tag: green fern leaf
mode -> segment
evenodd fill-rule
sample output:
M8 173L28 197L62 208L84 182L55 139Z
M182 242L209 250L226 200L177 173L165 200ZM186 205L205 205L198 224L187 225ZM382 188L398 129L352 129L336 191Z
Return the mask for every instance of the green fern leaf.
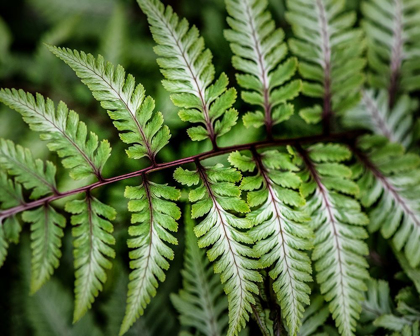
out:
M290 50L300 58L299 71L305 80L302 90L303 94L310 97L324 99L323 108L319 105L300 111L301 116L308 122L313 123L318 122L322 119L327 120L333 112L338 114L356 105L360 99L360 90L364 80L362 72L366 62L361 56L364 50L365 44L361 41L363 37L363 31L352 28L356 20L356 12L344 12L346 4L345 0L287 0L288 10L285 17L292 26L296 38L289 39Z
M298 335L301 336L309 336L311 335L326 336L326 334L315 334L318 328L324 325L329 315L329 311L328 307L325 303L324 299L321 295L317 294L317 295L311 298L311 302L310 306L308 306L303 315L303 323Z
M416 268L420 263L420 251L418 247L420 243L420 208L418 201L420 174L420 158L414 154L405 154L402 145L388 142L386 138L378 136L366 136L361 138L358 144L359 149L355 149L359 161L353 169L361 191L360 196L361 202L366 208L374 205L369 214L370 218L369 230L373 232L380 229L383 236L387 239L392 237L395 248L399 251L403 249L410 265Z
M229 212L230 210L235 212L244 213L249 211L247 204L240 197L240 189L234 184L241 179L241 175L237 170L230 168L224 168L221 164L211 167L203 167L198 163L197 171L190 171L179 168L175 171L174 177L180 183L186 185L200 185L189 193L189 198L192 203L192 218L206 217L195 227L194 231L199 239L198 244L201 248L210 247L207 254L210 261L215 262L214 271L221 274L221 280L224 285L224 290L228 297L229 313L229 329L226 335L237 335L241 329L245 327L252 309L251 305L255 303L253 295L259 292L256 283L262 281L261 275L255 269L260 268L260 264L256 259L257 253L244 244L252 244L253 240L244 230L248 229L253 225L248 219L239 217Z
M210 50L205 49L204 40L199 35L198 29L194 26L190 28L187 19L180 19L170 6L165 7L159 0L137 0L143 12L147 15L151 31L156 42L155 52L159 56L158 63L165 78L163 84L167 91L172 93L171 99L176 106L182 108L179 114L181 120L204 125L190 129L188 133L193 141L199 141L209 138L212 142L213 146L217 147L216 138L228 132L236 123L238 112L232 107L236 99L236 92L235 88L227 89L228 79L226 75L222 74L217 81L213 82L215 71Z
M53 193L57 193L56 183L55 180L56 168L53 163L47 161L44 166L44 162L38 159L34 160L30 151L27 149L15 144L9 140L0 139L0 166L8 171L9 174L15 176L16 181L23 185L28 190L33 189L31 196L32 199L36 199L47 194Z
M342 120L343 124L349 127L361 129L367 129L376 134L387 137L392 142L398 142L407 148L413 143L414 137L413 127L414 123L413 116L419 105L418 101L411 98L407 95L402 96L398 100L393 108L389 108L389 94L384 90L377 92L370 90L364 90L362 93L362 101L358 106L347 111L343 116Z
M261 255L262 266L266 268L273 267L268 274L274 279L273 288L276 293L282 309L282 315L287 322L290 335L297 335L303 317L304 305L309 304L310 287L305 283L312 281L310 260L305 250L311 250L312 231L307 223L309 217L297 208L304 205L305 201L296 189L300 187L301 181L299 177L291 171L299 169L291 163L289 155L274 150L260 153L254 152L253 158L240 155L237 151L228 158L231 164L243 171L257 171L257 175L244 178L241 184L242 190L248 191L248 204L252 207L258 207L247 215L255 227L250 230L250 236L256 240L255 250ZM290 170L284 169L287 164Z
M72 232L74 239L73 243L74 247L75 285L75 304L73 321L76 322L90 309L93 302L106 281L106 270L112 268L112 262L107 258L115 258L115 252L111 246L115 244L115 240L111 233L113 232L113 227L110 221L116 218L116 211L111 207L104 204L87 193L85 200L74 200L67 203L65 207L66 211L72 214L71 221L73 227Z
M0 228L0 267L3 266L4 263L7 255L8 243L6 239L3 225ZM2 224L4 223L0 223Z
M362 24L368 39L368 59L371 72L369 75L369 84L376 88L386 89L391 91L392 96L399 90L406 92L414 91L420 89L420 69L418 62L420 43L418 31L420 27L418 19L420 12L420 5L417 1L409 0L385 0L381 2L373 0L364 0L361 7L364 18ZM393 107L393 100L389 103ZM392 100L396 97L390 97Z
M420 335L420 322L418 321L414 323L411 325L413 326L405 325L401 332L397 332L392 334L392 336L416 336Z
M411 267L408 261L403 252L397 250L393 244L391 244L395 256L404 272L407 276L413 283L418 293L420 294L420 267Z
M362 303L362 310L360 320L360 325L358 329L362 335L372 335L377 331L378 327L373 322L378 318L383 315L387 315L392 314L392 310L393 308L389 285L386 281L382 280L369 279L367 283L367 290L365 293L365 299Z
M269 133L272 127L290 118L294 111L293 105L287 103L299 94L301 87L301 80L290 81L297 69L297 60L293 57L281 63L287 54L287 47L284 41L284 32L280 29L276 29L270 13L267 10L267 0L226 0L227 10L230 16L227 20L232 30L225 30L225 37L231 44L231 48L234 54L233 65L237 70L244 74L237 74L237 81L244 90L241 97L248 103L258 105L263 111L251 112L247 113L243 118L245 126L259 127L265 124Z
M340 333L346 336L354 335L357 322L361 309L361 303L366 286L364 282L369 276L367 269L368 265L364 257L368 252L368 247L363 241L368 235L363 226L368 224L368 219L365 214L361 212L360 204L350 196L358 194L359 189L355 183L350 180L351 170L338 162L351 157L351 152L342 145L319 144L305 149L298 149L297 163L301 163L305 169L300 175L304 183L301 188L301 192L307 199L306 209L312 218L311 225L315 233L314 246L312 257L315 263L316 277L325 300L329 302L329 307ZM343 153L339 155L334 155L335 151Z
M15 216L2 216L2 213L0 209L0 268L3 264L7 255L7 249L10 241L17 243L19 239L19 234L21 230L20 224ZM7 209L24 203L22 188L20 184L9 179L3 171L0 171L0 201L1 209Z
M93 175L100 179L102 169L110 155L111 149L108 141L104 140L99 144L97 135L92 132L88 135L87 127L84 123L79 121L79 117L77 113L68 109L64 103L60 102L56 108L50 99L45 100L43 96L37 93L36 98L31 94L20 90L0 89L0 100L7 105L21 114L24 120L33 130L41 133L41 139L48 141L48 147L51 151L55 151L62 159L63 166L71 170L70 173L71 177L78 180Z
M191 210L189 205L185 212L185 244L184 269L182 270L183 280L183 289L177 294L171 294L171 301L180 314L180 321L182 326L191 327L200 332L200 334L208 336L221 336L226 333L228 322L227 316L224 314L227 310L227 301L223 294L223 289L218 278L214 274L212 269L203 251L197 246L197 239L194 234L194 222L191 218Z
M150 96L146 97L144 87L140 84L136 86L134 77L130 74L126 75L122 66L115 67L100 55L96 58L90 54L67 49L48 46L51 51L70 66L93 93L94 96L108 112L110 118L114 120L115 127L121 132L120 136L123 142L131 145L127 152L128 156L135 159L139 159L146 156L154 162L157 152L167 144L170 137L169 127L163 125L163 117L161 113L152 114L155 107L154 101Z
M58 213L49 205L45 205L37 209L24 212L21 218L26 222L31 223L31 238L32 256L31 279L30 290L32 294L38 291L50 278L54 271L59 265L59 260L61 257L61 240L64 234L63 231L66 223L66 219L62 215Z
M172 260L174 256L173 251L165 243L177 244L177 240L169 231L176 232L178 228L177 221L181 215L180 210L174 202L181 196L179 190L169 186L151 182L144 177L142 185L138 187L127 187L125 197L129 199L129 211L134 213L132 217L132 225L128 231L132 238L128 240L128 246L133 249L130 253L130 266L132 270L128 287L128 295L126 313L121 327L120 335L124 334L143 313L150 300L155 296L159 281L163 282L165 278L164 270L170 268L167 259Z

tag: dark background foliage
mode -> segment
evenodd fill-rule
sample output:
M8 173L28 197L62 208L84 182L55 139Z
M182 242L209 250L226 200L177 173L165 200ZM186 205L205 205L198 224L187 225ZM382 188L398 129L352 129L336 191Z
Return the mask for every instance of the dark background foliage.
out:
M177 109L172 104L167 93L161 86L161 78L153 48L154 43L148 30L146 18L134 0L1 0L0 5L0 87L21 88L32 93L39 92L55 101L63 100L73 109L78 112L89 128L103 138L109 139L113 148L113 155L104 173L107 177L141 169L147 162L130 160L123 155L124 147L105 112L93 98L87 87L83 85L70 68L47 50L43 43L68 47L103 56L114 64L121 64L143 84L149 94L156 99L158 110L162 111L172 134L171 144L160 154L158 161L167 161L190 155L210 149L210 143L192 143L187 137L184 123L177 117ZM75 326L71 326L72 292L74 278L70 226L66 228L61 265L50 282L34 296L29 297L29 227L23 226L22 244L11 246L6 263L0 270L0 335L49 335L47 323L57 323L63 327L63 335L116 335L124 313L128 272L128 256L126 241L129 218L123 193L125 184L137 182L132 180L96 190L95 195L118 210L118 218L114 220L117 256L103 293L97 299L91 312ZM180 16L185 16L192 23L197 25L213 53L217 73L226 72L235 86L234 71L231 65L231 51L223 36L223 29L227 28L224 0L171 0L164 3L172 5ZM175 248L176 257L172 264L165 283L160 286L158 295L147 310L146 315L139 320L128 335L175 335L179 329L179 322L169 299L169 293L176 292L181 285L180 270L182 266L183 232L181 224L178 236L181 244ZM51 155L35 133L30 132L17 113L11 111L4 105L0 105L0 137L10 139L32 150L35 157L48 158L61 167L56 157ZM370 246L376 250L369 257L372 275L385 279L404 283L405 278L393 278L401 270L380 237L376 234L371 237ZM275 130L279 137L299 136L319 132L318 126L307 126L300 117L296 116ZM221 139L220 145L248 142L260 139L259 131L245 129L242 125L238 125L229 135ZM284 0L270 0L271 9L277 23L290 35L290 29L284 19ZM59 190L75 189L81 182L74 182L63 169L59 169ZM309 103L304 98L297 98L296 108ZM359 0L348 0L348 7L358 8ZM238 103L236 107L243 114L249 108ZM158 180L169 180L167 176L157 174L152 177Z

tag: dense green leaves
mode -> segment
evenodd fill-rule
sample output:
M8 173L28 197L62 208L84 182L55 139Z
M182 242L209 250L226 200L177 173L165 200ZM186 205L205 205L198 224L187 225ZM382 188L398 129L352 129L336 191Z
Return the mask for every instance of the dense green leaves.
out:
M420 25L419 21L420 11L420 2L413 0L386 0L382 1L372 0L364 0L361 7L364 17L362 25L368 39L368 60L371 71L369 75L369 83L372 87L390 90L392 95L396 95L396 91L414 91L420 89L420 67L418 61L420 50Z
M420 158L414 154L404 154L404 150L401 145L389 142L386 138L379 136L364 136L358 143L359 152L357 152L359 161L353 168L354 176L357 180L361 191L360 196L361 203L367 207L375 205L369 213L370 221L369 230L373 232L379 230L385 238L392 238L394 246L398 251L404 249L406 257L412 267L420 266L420 251L418 247L420 243L420 207L418 202L420 174Z
M298 95L302 86L299 80L290 81L297 69L297 60L293 57L281 63L287 55L287 47L284 41L284 32L280 29L276 29L270 13L267 10L267 0L226 0L227 10L230 16L227 20L231 29L225 31L225 37L231 44L231 48L234 54L233 66L242 73L237 75L238 84L246 91L241 92L243 100L250 104L259 106L260 111L247 113L243 119L245 126L259 127L265 124L268 132L271 132L271 127L290 118L294 111L293 105L286 103Z
M198 29L194 26L190 27L186 19L180 19L170 6L165 7L159 0L138 0L139 5L147 16L151 31L157 44L154 50L159 57L157 61L165 78L162 85L172 94L171 98L174 104L182 109L179 113L180 119L193 123L199 123L203 125L188 129L188 133L193 141L199 141L209 138L216 147L216 138L228 132L236 123L238 112L232 107L236 99L236 92L234 88L228 89L228 77L224 73L213 83L215 71L210 50L205 48L204 40L199 35Z
M25 122L28 123L31 129L41 133L41 139L48 141L48 147L51 151L55 151L62 159L64 167L70 169L70 174L73 179L81 179L93 175L101 178L102 169L110 155L111 149L106 139L99 143L97 135L92 132L88 133L86 125L80 121L77 113L71 110L69 111L65 103L60 102L56 108L54 104L49 98L46 99L41 95L37 93L36 98L30 93L26 93L22 90L8 89L0 89L0 101L4 103L21 114Z
M179 208L174 202L180 197L180 192L173 187L148 181L145 176L142 185L135 187L127 187L124 196L130 200L128 205L129 211L133 213L129 233L131 237L128 241L128 247L133 249L130 253L130 266L132 270L128 287L128 295L126 312L120 332L120 335L124 334L144 311L151 299L155 296L159 281L163 282L165 278L165 272L169 267L168 260L174 259L173 251L166 243L177 244L177 240L170 232L177 232L178 226L177 221L181 215Z
M290 50L300 58L299 71L304 80L302 91L306 96L323 99L323 106L319 105L300 111L301 116L309 123L318 123L322 118L329 118L332 113L341 113L359 102L360 96L360 90L364 80L362 72L366 62L361 56L364 50L363 35L362 30L351 29L356 21L356 12L345 12L346 0L288 0L287 4L288 10L285 17L292 26L295 37L289 40Z
M45 205L37 209L24 212L21 218L26 222L31 223L31 237L32 259L31 280L30 289L32 294L38 291L50 277L53 273L55 268L59 267L59 260L61 257L61 240L64 234L63 230L66 223L65 217L56 212L50 205Z
M71 201L67 203L65 209L72 214L71 221L73 226L72 233L74 238L73 247L74 245L75 287L75 295L74 322L78 321L88 310L106 281L106 270L112 268L109 258L115 258L115 252L110 245L115 244L115 240L111 233L113 232L113 226L109 220L115 219L116 215L116 211L111 207L102 203L88 193L84 199Z
M193 229L199 239L198 244L201 248L209 248L207 255L210 261L214 262L214 271L221 274L221 280L224 285L224 290L228 297L229 309L229 326L228 335L237 335L249 319L249 315L252 311L251 305L256 303L253 294L258 294L258 287L255 283L262 281L260 274L254 270L260 267L260 263L254 259L259 255L246 244L252 244L253 240L246 231L253 225L248 219L234 215L231 211L238 213L244 213L249 211L247 204L240 197L240 190L234 183L241 179L241 175L237 170L219 165L204 168L200 164L195 172L178 168L175 172L174 176L177 181L186 185L199 185L189 193L189 199L192 204L192 218L206 217Z
M304 205L305 201L297 190L302 182L294 172L299 169L291 163L289 154L281 153L272 150L260 153L255 153L253 158L241 155L237 152L232 154L229 159L233 165L244 171L256 171L256 175L246 177L242 180L241 189L248 192L247 196L248 204L255 209L246 216L255 226L250 231L250 235L256 243L255 250L261 257L261 263L264 268L270 268L269 275L274 279L273 288L277 295L282 309L282 315L286 321L291 335L297 335L304 312L304 305L309 304L310 289L306 282L312 282L310 260L305 250L311 249L312 232L308 224L309 217L298 208Z
M185 212L185 242L184 269L181 271L183 276L183 289L177 294L171 294L171 301L180 314L180 321L183 326L193 328L206 336L221 336L226 333L228 321L226 313L227 307L227 301L223 294L223 289L218 278L214 273L212 268L203 251L197 246L197 239L194 234L194 222L191 218L191 210L188 206Z
M351 170L339 162L351 157L351 152L341 145L319 144L305 149L299 149L296 158L296 164L301 164L304 169L300 175L304 183L301 187L301 192L307 199L306 210L311 216L311 226L315 233L314 246L312 257L317 275L316 279L320 286L321 293L329 304L330 310L339 330L342 335L354 335L358 318L361 310L361 303L366 286L363 281L369 277L367 270L368 265L364 257L368 252L368 247L363 241L368 235L364 227L369 221L365 214L361 212L360 204L350 196L358 195L359 189L357 185L349 179L351 175Z
M101 102L102 107L107 110L110 118L114 120L115 127L121 132L120 136L122 141L132 146L126 151L129 157L137 159L147 156L154 162L155 155L168 143L170 136L168 126L163 126L163 117L161 113L153 113L155 102L150 96L146 97L144 87L140 84L136 86L134 77L130 74L126 75L122 66L115 67L100 55L96 58L90 54L54 47L48 47L51 51L69 65L89 88L97 100Z
M8 140L0 139L0 167L4 168L10 175L15 176L16 181L23 185L28 190L33 189L31 196L32 199L36 199L47 194L57 192L55 178L56 168L52 162L47 161L45 165L43 161L33 159L32 155L29 149L24 148L18 145L16 146L12 141Z

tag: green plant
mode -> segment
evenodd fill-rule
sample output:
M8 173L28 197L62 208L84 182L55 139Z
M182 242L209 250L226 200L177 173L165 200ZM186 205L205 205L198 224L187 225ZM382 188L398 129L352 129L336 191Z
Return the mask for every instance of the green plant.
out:
M397 309L392 308L387 282L372 280L374 269L369 255L375 252L376 231L380 231L400 263L406 281L419 290L420 245L420 158L416 153L415 114L419 105L412 94L420 87L419 49L417 39L420 35L420 4L414 0L384 0L384 8L375 0L362 0L362 28L357 27L357 12L347 10L345 0L288 0L286 16L294 35L286 43L284 30L277 28L265 0L226 0L229 28L224 33L234 55L232 61L244 104L237 102L237 91L229 82L229 72L217 76L212 55L198 29L157 0L138 0L156 43L157 62L164 77L162 83L183 122L195 124L186 131L193 142L205 142L208 150L197 144L195 154L176 159L167 152L172 134L161 112L156 112L155 101L121 65L115 66L102 57L75 50L47 45L48 49L71 67L109 116L126 148L126 155L144 168L109 178L103 173L111 163L123 160L121 143L112 153L110 141L99 139L67 104L15 89L1 89L0 101L21 114L25 122L46 142L50 151L55 152L72 179L89 182L64 192L56 181L57 167L53 162L34 159L31 151L9 140L0 139L0 264L4 264L9 244L19 242L22 221L30 224L32 256L30 292L38 293L60 264L62 242L68 213L72 227L75 280L74 323L93 324L89 311L100 291L106 291L107 281L118 247L113 232L117 211L103 200L97 189L135 178L141 181L125 188L132 225L127 225L130 268L127 305L119 335L139 327L139 320L165 280L178 240L185 242L183 289L170 298L179 315L183 335L237 335L245 332L251 316L263 335L332 335L338 333L346 336L389 329L404 335L417 335L419 326L418 295L413 287L403 288L397 296ZM240 116L245 127L264 128L265 139L227 146L220 145L238 126ZM54 304L61 285L53 280L50 291L39 297ZM123 32L122 8L117 9L110 31ZM48 320L29 303L31 314L48 324ZM185 240L177 235L178 222L184 220ZM67 292L59 314L67 313L70 305ZM73 334L78 331L63 323L61 329ZM283 129L291 129L301 136L289 137ZM173 179L156 173L173 170ZM55 207L54 202L70 197L74 198ZM178 203L188 203L183 215ZM242 138L253 130L240 129ZM315 129L308 132L301 119ZM363 73L368 64L368 82ZM334 323L326 323L330 312ZM38 334L44 328L35 323ZM307 99L298 101L301 92ZM109 302L119 302L115 295ZM118 279L117 288L125 281Z

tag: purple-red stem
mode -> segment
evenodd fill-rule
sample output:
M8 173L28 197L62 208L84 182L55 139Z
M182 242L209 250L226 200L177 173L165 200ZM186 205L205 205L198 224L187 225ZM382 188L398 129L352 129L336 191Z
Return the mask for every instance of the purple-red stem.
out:
M229 146L220 148L188 157L169 162L155 164L137 171L101 180L92 184L62 193L61 192L32 202L23 204L0 212L0 223L6 218L23 211L32 209L59 199L95 189L106 185L153 172L203 160L235 151L248 150L255 148L260 148L274 146L299 145L326 141L341 142L356 138L365 133L360 131L353 131L351 132L327 135L319 135L288 139L269 140L245 144Z

